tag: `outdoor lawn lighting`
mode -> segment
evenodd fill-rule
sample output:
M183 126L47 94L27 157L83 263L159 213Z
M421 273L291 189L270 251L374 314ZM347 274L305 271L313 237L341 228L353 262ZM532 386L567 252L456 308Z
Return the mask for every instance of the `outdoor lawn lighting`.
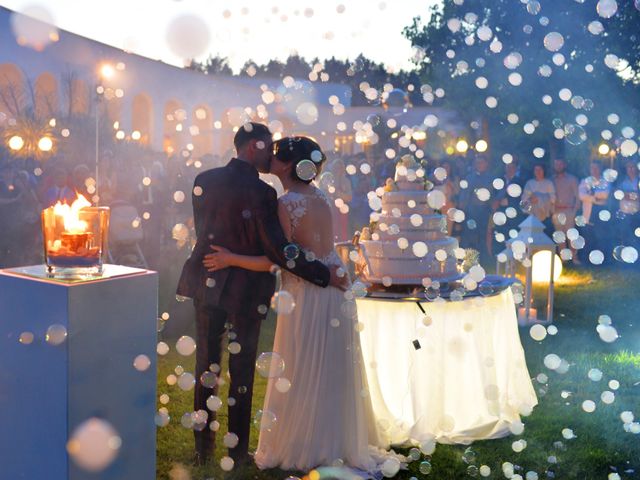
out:
M599 154L605 156L603 155L608 155L610 151L610 147L605 143L603 143L599 145L598 150Z
M11 150L17 151L21 150L24 146L25 143L23 138L22 137L18 135L14 135L9 139L8 144L8 145Z
M458 140L455 147L457 152L462 154L466 153L469 147L469 146L468 142L464 139L459 139L461 140Z
M49 152L52 150L53 146L53 142L51 138L47 136L43 136L38 142L38 147L41 151L45 152Z
M486 152L488 148L488 144L486 140L481 139L476 142L475 146L475 150L480 153Z
M535 216L531 215L519 225L519 232L516 237L507 241L507 248L498 255L496 270L498 274L513 278L517 278L523 282L524 290L524 301L522 306L518 308L518 320L521 325L527 325L535 323L551 323L553 319L554 285L562 270L562 262L556 254L556 244L544 232L544 225ZM534 302L534 286L536 293Z

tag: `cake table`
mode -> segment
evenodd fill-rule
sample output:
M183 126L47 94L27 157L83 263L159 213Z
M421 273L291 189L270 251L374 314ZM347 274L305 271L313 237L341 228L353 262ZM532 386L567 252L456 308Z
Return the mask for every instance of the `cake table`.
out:
M510 433L510 425L520 419L520 413L529 412L537 403L519 336L512 290L508 288L495 295L470 297L460 301L429 301L403 296L364 297L357 300L358 316L364 327L360 335L363 355L375 417L390 444L418 443L430 439L443 443L468 444L476 440L504 437Z

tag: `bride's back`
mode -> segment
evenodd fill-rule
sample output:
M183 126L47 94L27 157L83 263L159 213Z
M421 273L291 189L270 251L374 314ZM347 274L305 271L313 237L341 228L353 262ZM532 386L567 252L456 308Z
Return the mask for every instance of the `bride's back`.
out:
M322 191L314 187L305 193L289 191L279 199L289 216L289 225L283 226L291 241L297 244L308 253L313 253L317 259L324 260L328 259L334 252L332 214L330 201Z

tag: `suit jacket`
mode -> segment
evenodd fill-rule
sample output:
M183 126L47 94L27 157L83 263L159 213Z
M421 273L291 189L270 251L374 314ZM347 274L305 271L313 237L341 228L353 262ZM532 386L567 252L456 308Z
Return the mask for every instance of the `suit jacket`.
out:
M234 158L226 166L205 171L196 177L192 196L194 220L197 239L195 247L184 265L176 294L200 300L205 306L222 308L230 314L253 317L258 317L258 306L269 304L275 288L275 276L268 272L258 272L232 267L214 272L207 272L202 262L205 255L212 252L210 245L215 244L226 248L235 253L253 256L265 255L276 264L300 277L324 288L329 283L330 273L328 267L317 261L308 262L301 253L296 259L293 268L288 268L284 248L289 244L278 219L276 191L260 179L257 170L247 162Z

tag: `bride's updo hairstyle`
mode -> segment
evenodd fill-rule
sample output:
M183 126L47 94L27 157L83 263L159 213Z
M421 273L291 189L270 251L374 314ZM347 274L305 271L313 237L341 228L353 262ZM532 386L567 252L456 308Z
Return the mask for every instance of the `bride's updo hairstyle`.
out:
M283 138L274 142L273 147L274 156L281 162L294 164L292 171L292 175L294 179L307 184L311 183L320 173L322 166L326 159L325 155L318 144L310 138L302 136L294 136Z

